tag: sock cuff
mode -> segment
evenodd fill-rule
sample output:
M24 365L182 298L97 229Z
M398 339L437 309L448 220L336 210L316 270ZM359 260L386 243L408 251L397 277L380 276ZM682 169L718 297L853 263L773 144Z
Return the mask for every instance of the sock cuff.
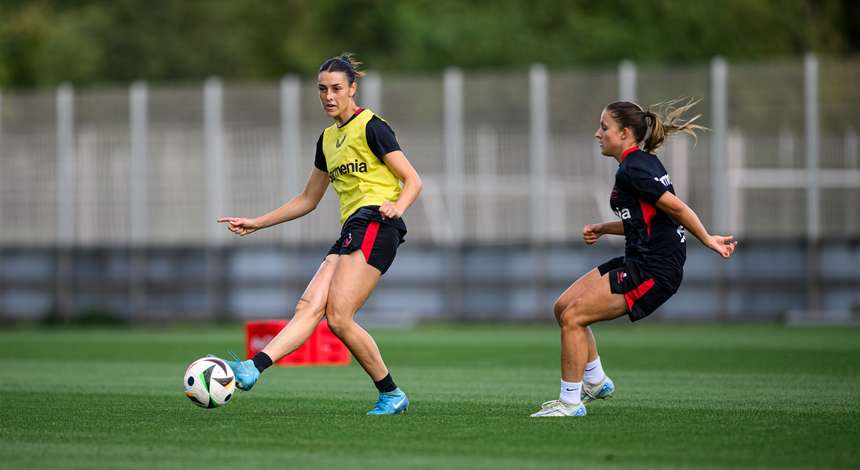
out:
M272 358L260 350L252 359L254 366L259 370L257 371L262 372L273 364Z
M386 376L378 381L374 381L374 383L380 393L386 393L394 391L397 387L392 378L390 372Z
M592 368L595 366L600 364L601 363L600 358L598 355L595 360L588 362L587 363L585 367L587 369Z

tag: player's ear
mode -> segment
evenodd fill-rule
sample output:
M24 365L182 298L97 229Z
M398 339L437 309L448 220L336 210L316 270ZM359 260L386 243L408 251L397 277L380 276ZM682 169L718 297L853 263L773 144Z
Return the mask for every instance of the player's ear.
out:
M349 90L349 97L352 98L355 94L357 91L357 82L354 82L350 85Z

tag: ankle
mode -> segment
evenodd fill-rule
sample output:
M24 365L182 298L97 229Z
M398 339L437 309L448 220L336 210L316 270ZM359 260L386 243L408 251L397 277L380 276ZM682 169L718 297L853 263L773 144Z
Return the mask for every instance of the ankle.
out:
M598 355L594 360L587 363L585 367L583 379L586 384L595 385L601 382L605 379L606 375L602 367L600 358Z
M272 358L264 352L260 351L252 358L252 361L257 370L262 373L262 372L273 364Z

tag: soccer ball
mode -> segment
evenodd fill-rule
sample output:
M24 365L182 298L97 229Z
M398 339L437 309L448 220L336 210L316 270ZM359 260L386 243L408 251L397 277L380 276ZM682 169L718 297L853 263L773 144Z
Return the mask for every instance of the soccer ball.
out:
M184 375L185 395L198 406L206 408L213 408L226 405L230 402L235 390L235 379L234 372L222 359L215 357L205 357L195 361L189 365Z

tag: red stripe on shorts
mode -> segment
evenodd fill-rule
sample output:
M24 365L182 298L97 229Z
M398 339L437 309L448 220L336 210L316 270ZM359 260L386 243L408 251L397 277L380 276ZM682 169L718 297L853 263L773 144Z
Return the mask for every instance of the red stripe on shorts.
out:
M654 285L654 279L650 278L638 286L633 290L629 292L624 295L629 309L631 312L635 302L646 294Z
M371 221L368 225L362 242L361 249L364 255L366 262L368 262L378 233L379 226L379 222L375 221Z

